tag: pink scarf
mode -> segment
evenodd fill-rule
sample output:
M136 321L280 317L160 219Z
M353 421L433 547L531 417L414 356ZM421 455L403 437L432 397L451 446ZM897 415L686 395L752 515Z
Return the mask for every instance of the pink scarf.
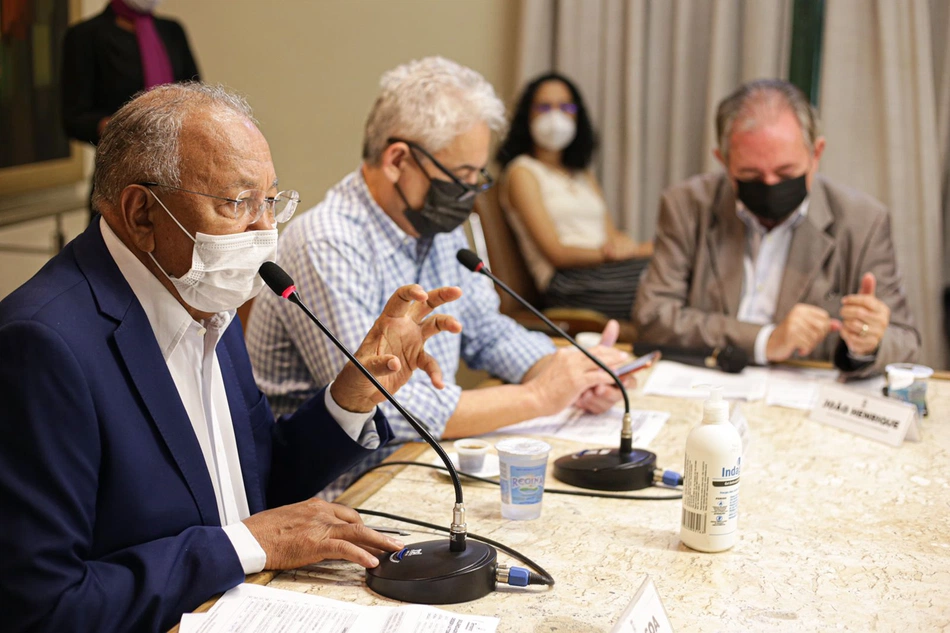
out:
M110 0L110 6L116 15L134 22L136 35L141 57L144 81L144 88L148 89L158 85L175 82L174 76L167 51L156 29L153 17L150 13L141 13L132 9L121 0Z

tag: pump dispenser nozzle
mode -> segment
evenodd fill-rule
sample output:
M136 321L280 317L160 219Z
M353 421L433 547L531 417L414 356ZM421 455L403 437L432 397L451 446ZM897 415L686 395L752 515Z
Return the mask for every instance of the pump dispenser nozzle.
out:
M723 389L721 386L709 385L700 385L695 388L707 389L709 393L709 397L704 403L704 411L703 424L725 424L729 423L729 403L723 399L722 395Z

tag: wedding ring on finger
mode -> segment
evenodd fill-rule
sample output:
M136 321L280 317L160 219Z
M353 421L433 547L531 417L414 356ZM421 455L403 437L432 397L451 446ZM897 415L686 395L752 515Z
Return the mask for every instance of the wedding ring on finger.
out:
M861 330L859 336L864 337L867 333L869 331L869 327L867 323L862 323L861 328Z

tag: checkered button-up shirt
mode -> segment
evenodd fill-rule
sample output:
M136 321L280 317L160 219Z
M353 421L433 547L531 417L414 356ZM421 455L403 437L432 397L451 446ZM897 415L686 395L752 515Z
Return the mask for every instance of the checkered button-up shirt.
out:
M469 247L463 228L431 238L415 239L403 232L373 199L359 169L330 190L323 202L291 223L280 237L278 262L294 279L301 297L323 323L351 350L356 350L392 294L402 285L418 283L427 291L444 286L461 286L463 297L434 311L455 316L463 325L462 335L440 334L430 339L425 346L441 367L446 388L438 391L424 372L418 369L396 395L402 405L439 438L458 403L462 389L455 383L461 357L473 369L483 369L508 382L517 383L540 358L555 351L548 336L529 332L499 312L499 299L489 279L464 269L456 260L457 250ZM293 411L338 374L346 359L299 309L266 292L256 299L246 336L257 382L277 415ZM396 448L392 446L380 450L346 474L320 496L332 499L366 467L383 459ZM390 421L397 442L418 439L418 435L388 402L380 405Z

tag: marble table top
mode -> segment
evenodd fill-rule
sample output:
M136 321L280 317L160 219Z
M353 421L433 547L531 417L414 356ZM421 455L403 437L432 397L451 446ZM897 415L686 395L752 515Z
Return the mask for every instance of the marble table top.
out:
M806 412L767 406L762 402L741 404L751 429L751 443L744 459L740 493L739 541L731 551L714 554L694 552L679 543L680 501L618 501L545 494L542 517L531 522L501 519L499 488L479 483L465 483L469 530L512 546L542 564L557 579L554 588L502 589L474 602L442 607L458 612L501 617L498 632L609 632L647 574L653 578L675 631L950 631L950 382L932 381L927 397L931 415L922 421L922 441L894 448L810 421ZM451 518L452 490L445 477L427 469L408 467L361 505L448 526ZM396 604L367 590L360 567L335 561L279 575L270 585L365 604ZM701 401L647 396L636 390L632 396L633 408L668 411L671 417L649 448L657 454L659 465L681 471L686 434L701 420ZM551 438L552 458L578 450L583 445ZM423 530L403 539L407 542L434 538ZM398 525L390 521L368 517L368 524ZM427 450L418 460L430 462L434 454ZM547 486L565 487L549 475ZM505 554L499 553L500 562L514 562Z

